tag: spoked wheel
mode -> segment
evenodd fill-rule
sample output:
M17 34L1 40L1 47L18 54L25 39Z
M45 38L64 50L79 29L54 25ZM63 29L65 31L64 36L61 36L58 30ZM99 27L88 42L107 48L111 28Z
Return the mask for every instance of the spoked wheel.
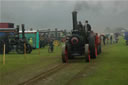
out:
M72 55L71 54L70 50L71 52L71 48L69 44L67 44L67 50L68 54L67 52L68 58L69 59L74 59L74 56Z
M4 43L0 40L0 54L3 54Z
M63 47L62 50L62 61L63 63L67 63L68 61L68 53L67 48Z
M96 58L95 45L95 38L93 34L90 34L88 38L89 42L89 46L90 54L91 58Z
M24 54L24 45L22 44L18 44L16 47L16 52L19 54Z
M32 48L30 44L26 44L26 51L27 53L31 53L32 52Z
M3 54L4 46L4 41L1 40L0 43L0 54ZM7 55L10 51L9 45L6 41L5 46L5 52Z
M90 62L90 52L89 45L87 44L85 44L85 56L86 62Z
M92 58L94 58L95 59L97 55L97 49L95 45L94 48L92 50Z

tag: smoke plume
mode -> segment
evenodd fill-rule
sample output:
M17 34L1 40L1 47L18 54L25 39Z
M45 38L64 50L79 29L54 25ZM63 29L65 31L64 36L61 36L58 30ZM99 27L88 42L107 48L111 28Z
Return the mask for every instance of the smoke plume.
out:
M108 1L103 0L105 1L101 0L103 1L99 0L92 0L88 1L84 0L86 1L76 1L76 3L74 7L74 10L79 12L80 11L98 12L102 13L107 12L109 15L109 13L112 14L114 13L115 15L115 13L118 14L119 14L127 10L128 10L127 7L127 5L128 1L124 0L125 1L121 0L123 1L116 0Z

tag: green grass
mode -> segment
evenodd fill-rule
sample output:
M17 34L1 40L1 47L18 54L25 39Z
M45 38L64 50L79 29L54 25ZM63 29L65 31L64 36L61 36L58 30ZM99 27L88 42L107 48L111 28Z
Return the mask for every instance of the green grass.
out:
M45 70L52 66L53 65L60 64L61 62L61 60L59 56L60 56L61 52L60 48L62 47L55 47L55 49L54 53L48 53L48 47L47 47L45 48L44 48L33 50L34 51L30 54L28 54L24 56L24 54L20 54L12 53L6 55L6 61L5 65L3 65L2 56L4 55L0 55L0 85L15 85L19 83L20 82L27 80L27 79L32 77L32 76L36 75L44 70ZM39 49L40 51L40 56L39 53Z
M103 51L101 55L98 55L96 59L91 59L91 62L86 64L84 59L77 60L70 60L70 61L67 66L56 73L52 75L45 80L38 81L36 85L128 85L128 81L127 83L128 77L128 50L128 46L125 45L125 41L121 38L118 44L109 45L103 46ZM33 50L32 54L27 54L26 56L12 53L13 54L7 54L6 57L6 63L4 66L2 63L2 55L0 55L0 85L16 85L21 82L25 81L42 72L45 71L55 65L62 63L61 58L61 47L56 47L54 53L48 53L48 47L40 49ZM41 54L39 56L39 50Z
M128 49L127 51L128 47L128 46L125 45L125 41L121 38L118 44L110 45L104 47L103 49L103 53L100 55L98 57L95 62L95 64L96 64L94 68L89 70L90 71L86 72L87 69L86 68L82 71L81 72L80 74L82 77L77 78L73 80L70 84L71 85L128 85L128 81L127 83L128 77ZM87 76L82 76L85 75Z

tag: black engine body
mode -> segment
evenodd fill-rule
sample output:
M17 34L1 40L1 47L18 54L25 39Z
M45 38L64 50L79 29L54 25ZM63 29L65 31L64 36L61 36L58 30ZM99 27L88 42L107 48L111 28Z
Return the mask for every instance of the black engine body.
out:
M87 42L88 38L87 40L87 32L86 32L84 27L81 28L77 23L77 12L76 11L72 12L72 14L73 18L72 16L73 20L73 28L72 35L68 37L67 41L66 42L66 46L68 53L69 58L71 56L80 55L84 54L84 48L85 50L84 46Z

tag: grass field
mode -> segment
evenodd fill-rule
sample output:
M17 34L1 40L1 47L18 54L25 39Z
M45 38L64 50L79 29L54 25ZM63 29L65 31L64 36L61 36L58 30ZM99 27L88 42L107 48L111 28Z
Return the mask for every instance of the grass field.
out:
M4 66L2 63L2 55L0 55L0 85L16 85L18 83L28 79L29 78L30 78L35 75L43 71L44 70L45 70L55 64L56 66L56 64L60 64L61 62L61 60L59 56L60 56L61 51L60 48L62 47L57 47L55 48L55 52L53 53L48 53L48 47L45 48L33 50L34 51L30 54L28 54L24 56L24 54L20 55L20 54L13 53L9 54L6 55L6 63ZM39 52L40 50L40 54L39 56Z
M128 77L128 50L127 52L128 46L126 46L124 41L121 37L121 39L118 44L109 45L103 46L103 50L102 54L97 56L97 59L92 59L90 63L85 63L85 60L83 59L79 59L72 60L67 64L68 65L56 73L48 77L47 79L39 81L34 85L128 85L128 81L127 83ZM21 82L25 81L38 74L54 66L54 65L58 65L62 63L61 60L61 47L56 47L54 53L48 53L47 47L43 49L40 49L33 50L32 54L27 54L26 56L22 55L18 55L13 53L6 55L6 63L4 66L2 63L2 55L0 55L0 85L17 85ZM40 56L39 54L39 50L40 50Z

